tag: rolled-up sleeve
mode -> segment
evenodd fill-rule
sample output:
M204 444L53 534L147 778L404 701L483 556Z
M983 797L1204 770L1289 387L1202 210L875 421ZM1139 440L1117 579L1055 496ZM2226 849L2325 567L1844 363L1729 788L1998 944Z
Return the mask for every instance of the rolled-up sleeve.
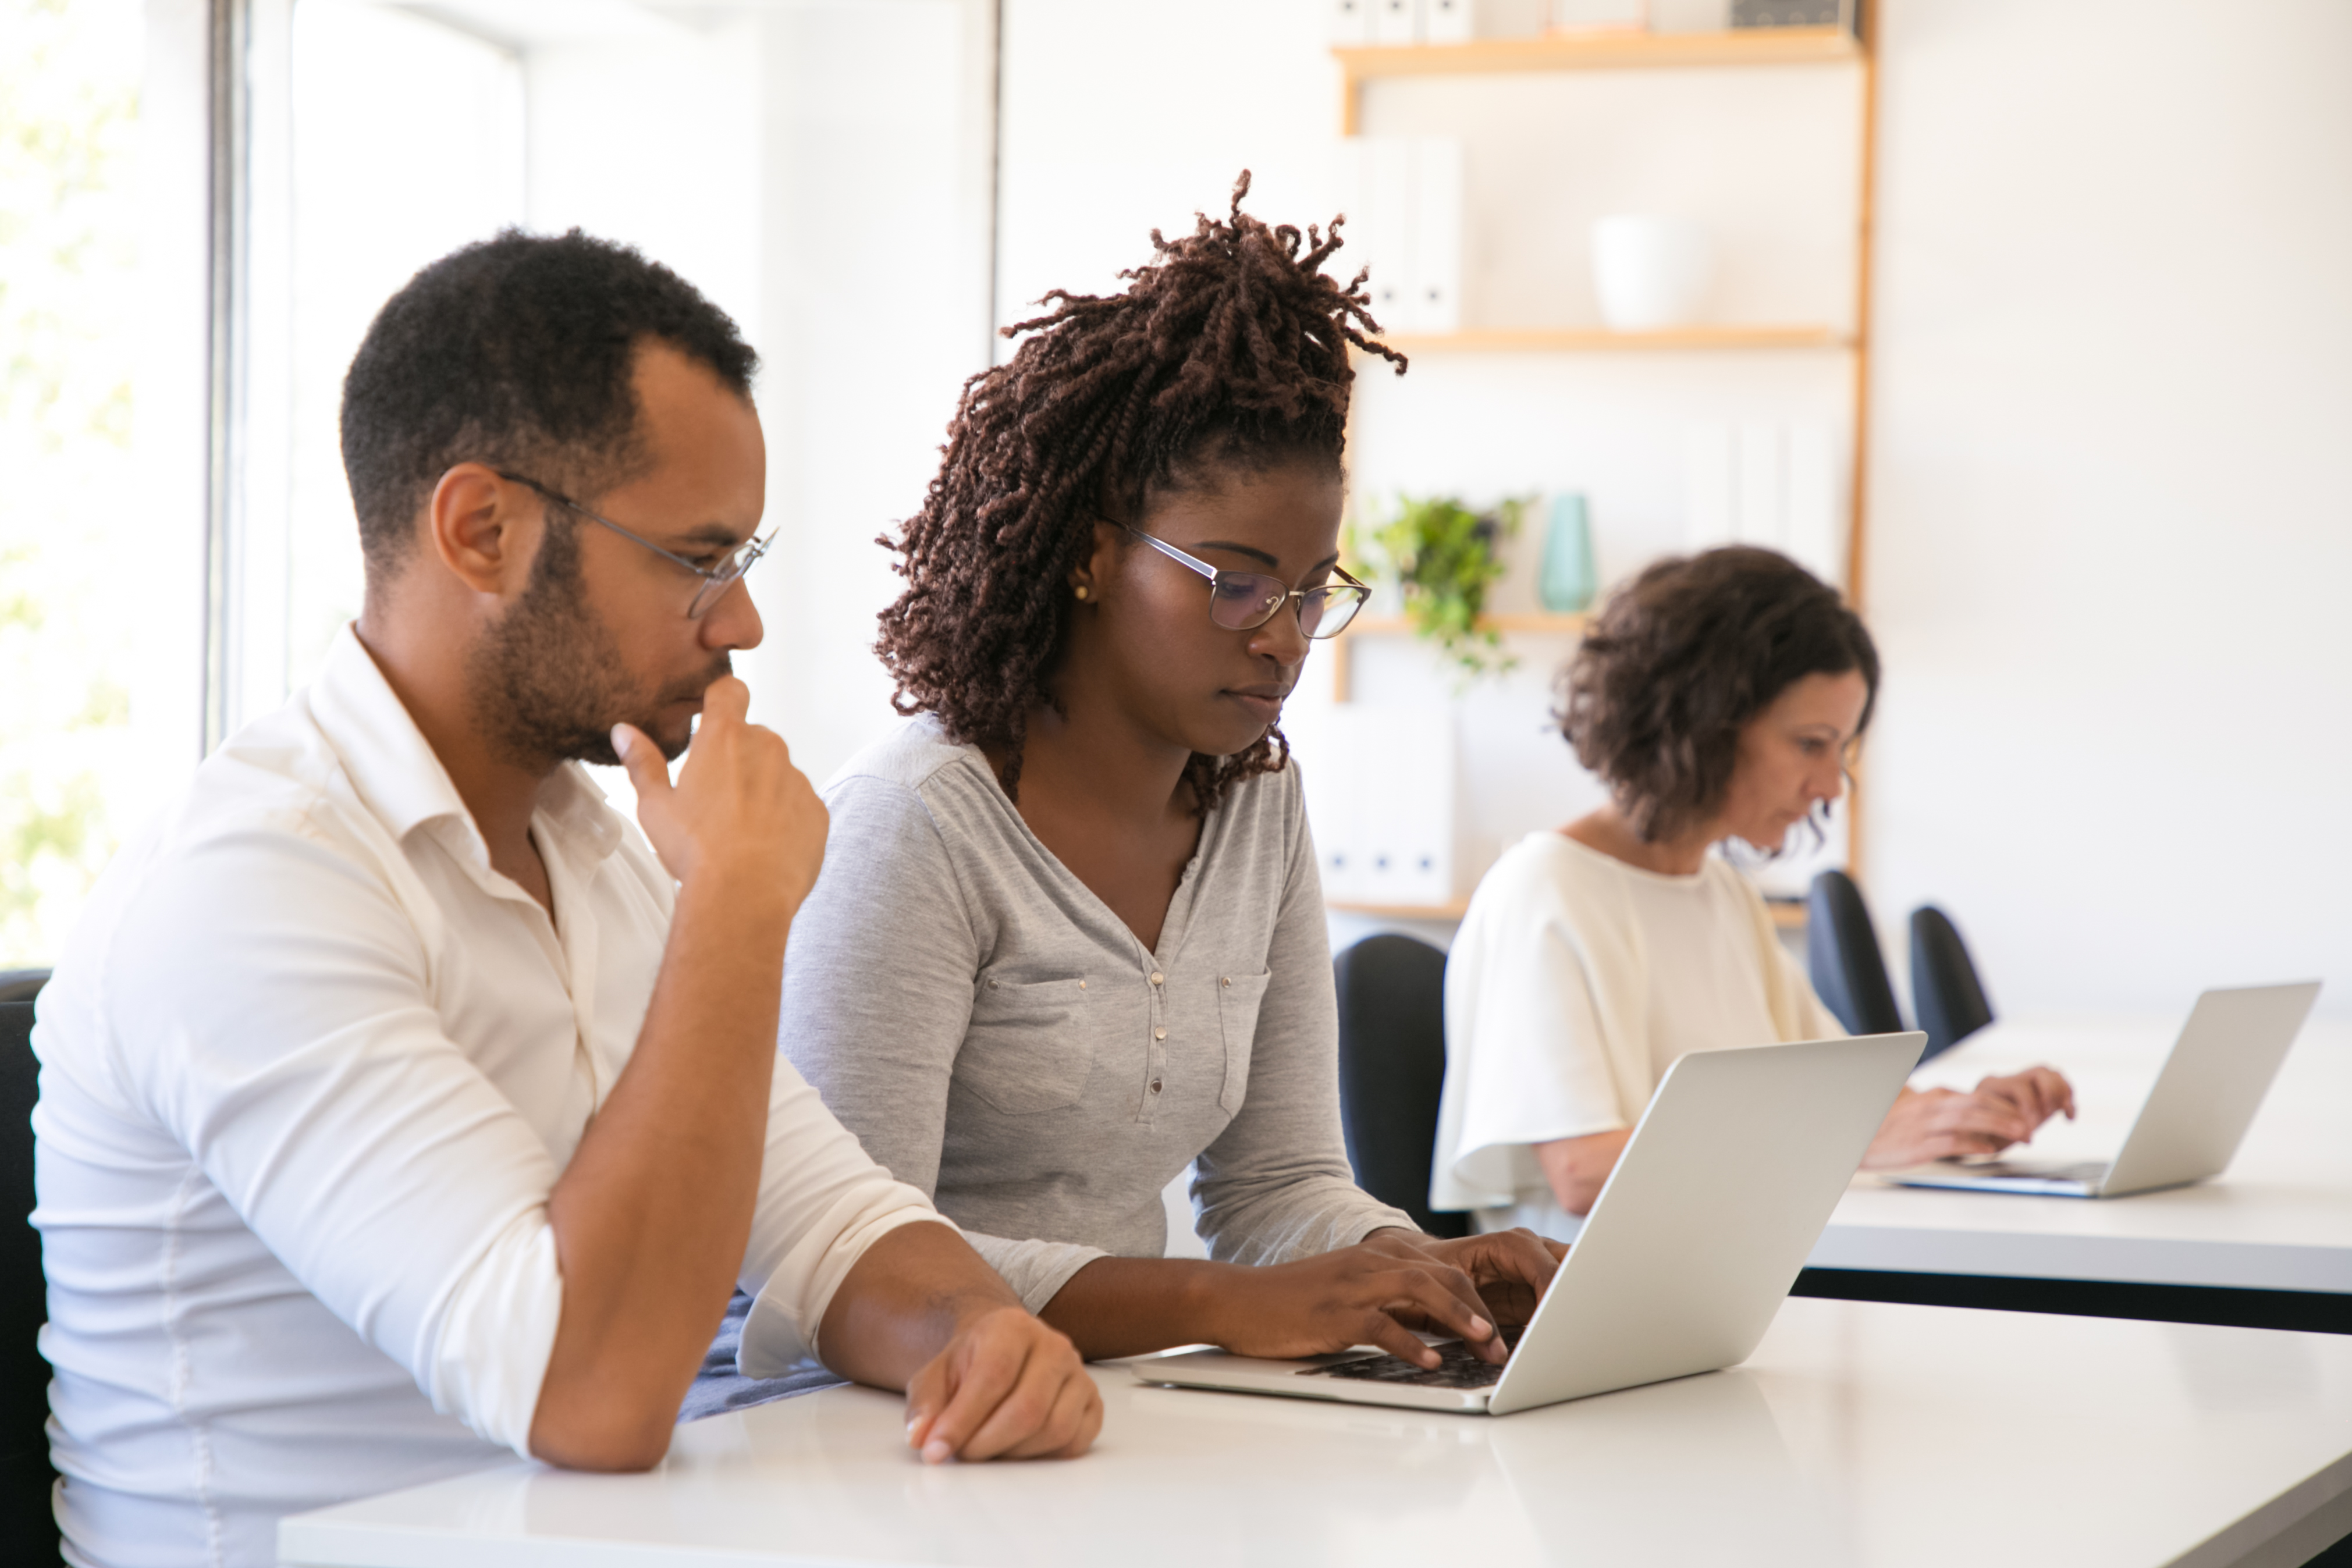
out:
M759 1198L740 1285L757 1298L744 1326L738 1364L751 1377L772 1377L813 1354L822 1356L817 1330L833 1298L854 1266L875 1242L902 1225L919 1222L949 1224L921 1191L893 1178L834 1116L789 1061L780 1057L775 1065Z
M433 1004L428 959L411 916L377 876L289 813L231 825L164 864L124 918L109 957L118 1039L136 1040L144 1071L117 1072L147 1097L146 1113L176 1135L204 1175L297 1280L369 1343L408 1371L440 1412L456 1416L480 1437L527 1455L529 1433L562 1311L562 1285L547 1206L559 1170L541 1136L446 1035Z

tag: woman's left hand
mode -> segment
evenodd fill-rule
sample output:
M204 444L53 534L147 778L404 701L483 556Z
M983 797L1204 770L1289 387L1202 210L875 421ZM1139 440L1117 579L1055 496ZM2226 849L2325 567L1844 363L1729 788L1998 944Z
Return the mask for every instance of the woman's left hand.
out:
M2049 1116L2063 1110L2071 1119L2074 1113L2071 1085L2053 1069L2038 1066L2019 1074L1986 1077L1969 1092L1941 1089L1902 1091L1866 1152L1861 1166L1866 1170L1892 1169L1943 1159L1989 1155L2030 1138Z
M2047 1066L2036 1066L2013 1075L1983 1077L1973 1091L1977 1095L2000 1100L2012 1105L2035 1129L2061 1111L2071 1121L2077 1113L2070 1082L2054 1069Z
M1393 1227L1370 1233L1360 1245L1395 1256L1435 1260L1468 1275L1497 1325L1514 1326L1527 1323L1569 1249L1565 1244L1541 1238L1524 1227L1449 1239Z

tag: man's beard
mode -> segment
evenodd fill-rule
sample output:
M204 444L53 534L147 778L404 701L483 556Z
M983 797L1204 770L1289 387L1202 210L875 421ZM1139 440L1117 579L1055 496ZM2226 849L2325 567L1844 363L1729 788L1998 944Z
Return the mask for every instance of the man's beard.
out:
M576 536L570 528L551 528L544 533L522 596L481 636L468 655L468 677L478 724L503 758L538 771L569 759L618 767L610 732L616 723L629 722L655 741L667 759L674 760L687 749L687 736L666 739L656 727L656 715L675 703L698 698L717 678L731 673L731 661L723 652L702 675L647 696L631 678L616 642L583 604Z

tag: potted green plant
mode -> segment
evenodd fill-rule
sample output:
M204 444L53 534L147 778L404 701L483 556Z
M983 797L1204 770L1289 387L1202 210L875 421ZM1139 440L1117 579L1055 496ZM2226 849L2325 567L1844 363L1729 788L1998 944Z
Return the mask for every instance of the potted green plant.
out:
M1398 496L1396 514L1372 530L1371 543L1401 591L1404 612L1416 634L1434 643L1469 676L1503 672L1516 664L1494 630L1479 625L1488 589L1504 573L1498 545L1517 533L1527 501L1509 498L1486 513L1475 512L1456 497Z

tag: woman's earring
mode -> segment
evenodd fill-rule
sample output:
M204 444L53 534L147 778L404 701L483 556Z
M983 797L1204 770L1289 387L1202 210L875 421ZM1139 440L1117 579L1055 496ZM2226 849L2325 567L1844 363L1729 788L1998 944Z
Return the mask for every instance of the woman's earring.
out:
M1081 601L1088 598L1088 591L1085 585L1081 584L1075 587L1075 597Z

